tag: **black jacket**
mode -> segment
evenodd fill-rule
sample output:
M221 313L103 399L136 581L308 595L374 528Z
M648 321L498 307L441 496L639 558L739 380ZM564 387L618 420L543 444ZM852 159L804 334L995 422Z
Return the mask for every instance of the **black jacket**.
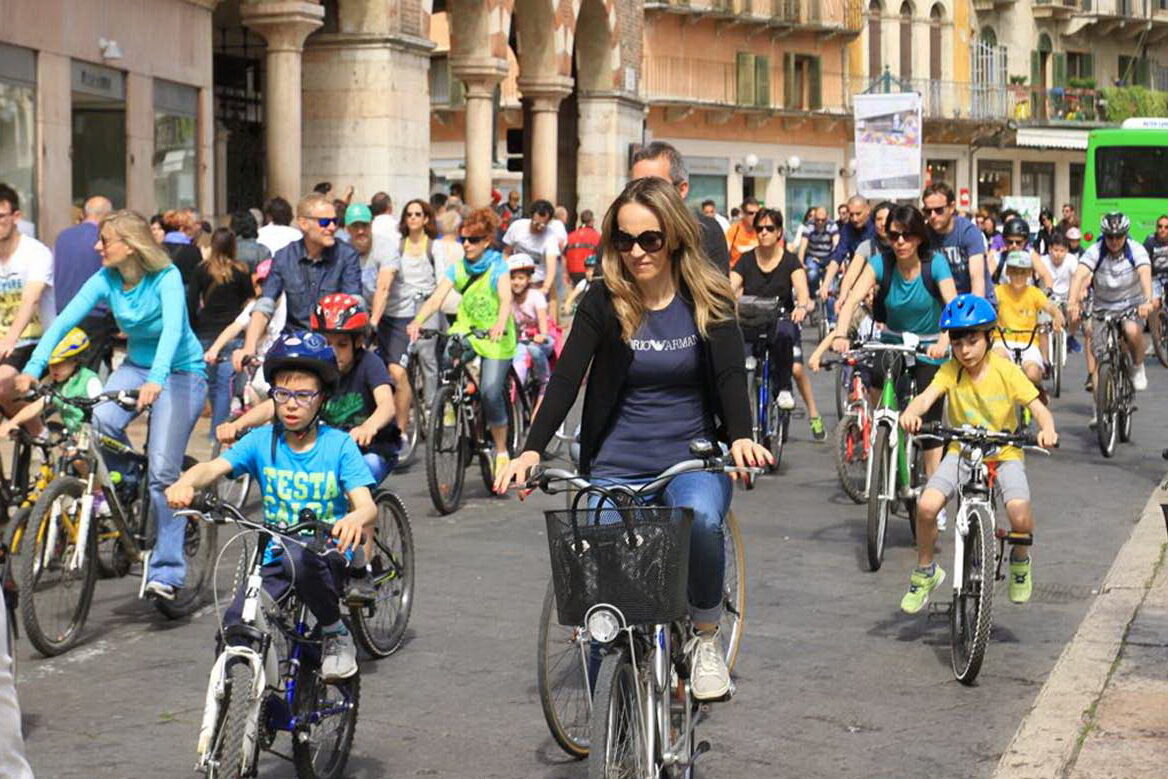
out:
M580 437L580 471L585 474L590 471L593 460L616 417L633 354L631 347L621 338L621 329L607 286L603 282L592 284L579 303L567 341L551 378L545 396L523 449L543 452L572 406L584 376L588 372ZM744 365L745 354L742 334L736 320L710 325L707 339L702 340L705 369L703 385L707 407L714 417L719 439L728 443L738 439L751 437L751 419ZM688 292L683 289L679 293L688 299Z
M730 270L730 255L725 233L718 222L714 218L701 214L697 214L701 235L701 246L709 260L728 277Z

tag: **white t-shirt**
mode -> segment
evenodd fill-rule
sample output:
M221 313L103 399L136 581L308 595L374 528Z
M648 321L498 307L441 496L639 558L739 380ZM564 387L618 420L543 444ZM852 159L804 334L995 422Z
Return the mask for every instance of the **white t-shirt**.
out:
M401 237L398 223L390 213L385 213L374 216L371 225L371 232L376 240L382 240L395 245L400 241Z
M1091 244L1079 259L1079 263L1092 271L1095 308L1102 311L1121 311L1145 302L1137 268L1152 265L1144 246L1128 238L1126 245L1132 256L1129 261L1125 251L1116 256L1107 252L1102 243Z
M258 229L257 241L268 248L273 256L281 249L289 244L302 238L302 233L296 228L286 225L268 224Z
M1078 260L1075 256L1068 254L1064 257L1062 264L1056 267L1048 255L1041 255L1040 258L1052 276L1052 292L1057 296L1064 298L1069 295L1072 276L1078 265Z
M433 256L433 248L435 241L427 238L420 254L405 254L405 242L393 253L393 257L385 266L395 271L389 294L385 315L390 317L403 318L414 317L419 306L418 297L427 297L432 294L437 285L438 261Z
M533 282L542 282L546 275L546 258L560 256L563 246L567 240L567 233L562 223L557 220L550 221L542 231L534 234L531 230L531 218L526 218L512 221L503 238L504 245L512 248L515 252L525 254L532 259L536 267L533 277Z
M40 297L38 307L16 343L17 347L35 343L52 323L56 316L55 299L52 291L53 273L53 259L51 249L36 239L22 234L12 255L7 262L0 262L0 332L7 333L18 311L25 284L29 282L42 282L46 285Z
M287 310L285 294L281 294L276 302L274 311L268 322L266 329L261 338L256 350L256 354L262 357L282 331L286 322ZM252 299L245 306L235 321L235 324L246 328L250 322L252 312L258 299Z

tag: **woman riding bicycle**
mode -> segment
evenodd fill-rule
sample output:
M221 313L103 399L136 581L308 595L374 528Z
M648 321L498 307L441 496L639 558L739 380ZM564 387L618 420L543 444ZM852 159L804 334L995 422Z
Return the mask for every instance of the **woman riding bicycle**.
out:
M949 264L942 253L930 249L928 228L922 213L912 205L900 205L889 212L886 223L886 235L891 249L871 255L839 317L840 324L850 322L855 307L875 288L874 317L886 325L880 340L886 343L904 343L904 333L915 334L927 348L927 354L919 356L915 362L914 375L918 389L928 387L948 351L948 337L939 327L942 306L957 295ZM941 459L940 441L923 441L925 473L931 476ZM837 326L833 339L833 348L841 353L851 348L846 333ZM939 404L924 415L925 420L940 422L942 409ZM883 383L881 360L874 367L874 388ZM818 359L813 355L811 368L818 371Z
M421 307L406 329L411 340L416 340L425 322L439 310L444 299L453 289L461 293L457 321L450 329L451 334L467 334L475 330L489 330L487 339L470 335L467 340L482 359L480 381L484 413L495 447L495 473L503 472L509 461L506 439L507 427L507 411L504 393L508 372L517 344L515 325L511 313L512 295L508 265L501 253L490 246L499 224L499 216L488 207L471 211L461 228L465 255L462 260L448 267L434 292Z
M736 296L745 295L779 298L783 308L791 317L776 320L769 335L768 347L774 371L773 380L777 393L777 403L782 410L794 409L794 398L791 391L793 374L806 405L813 437L819 442L825 439L824 423L818 412L809 377L803 370L801 350L794 349L801 342L801 324L814 305L811 301L806 271L795 254L782 250L783 218L779 210L763 208L753 219L759 246L744 253L730 273L731 286ZM743 331L747 341L754 341L758 335L753 327Z
M120 330L128 335L127 358L106 382L105 391L138 390L137 411L128 411L113 402L96 406L93 419L99 432L128 444L125 427L146 408L152 407L148 448L150 500L157 519L157 537L148 564L146 594L170 602L185 580L184 539L185 521L174 517L162 491L178 478L189 437L202 410L206 395L206 370L202 347L190 325L181 275L164 250L155 243L148 222L134 211L122 210L103 218L96 248L102 259L102 269L90 278L45 333L21 375L16 378L18 391L27 392L44 372L54 346L100 302L109 306Z
M668 181L643 178L630 182L605 215L601 245L602 280L586 291L522 453L494 482L500 493L513 481L523 483L572 406L586 371L588 375L580 437L580 471L597 483L638 482L690 457L688 443L697 438L719 438L728 444L735 464L755 466L771 460L770 453L752 441L742 336L736 322L733 293L726 277L718 273L701 251L699 226ZM691 678L696 699L719 699L729 690L729 675L717 635L723 596L724 553L723 522L731 501L730 481L725 474L694 472L678 476L659 495L663 505L693 509L689 573L690 611L697 635Z

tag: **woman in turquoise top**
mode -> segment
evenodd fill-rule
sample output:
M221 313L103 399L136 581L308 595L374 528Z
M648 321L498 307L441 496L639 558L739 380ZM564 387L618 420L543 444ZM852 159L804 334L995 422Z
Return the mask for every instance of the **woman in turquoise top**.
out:
M173 600L185 577L184 544L184 522L173 515L162 490L178 479L188 440L205 402L206 385L203 349L190 326L182 277L164 250L155 243L148 222L135 212L122 210L103 218L96 248L102 259L102 268L87 281L46 332L17 381L18 391L27 391L44 372L53 347L99 303L107 304L128 341L128 357L106 382L105 391L138 389L138 410L129 412L110 402L95 408L94 423L102 433L129 443L124 429L146 407L152 407L148 452L150 497L158 524L157 538L151 555L146 592L154 598Z
M838 352L850 348L846 334L842 329L851 320L855 307L874 289L877 299L874 308L877 320L886 324L880 340L892 343L902 343L902 333L912 333L928 346L928 353L917 358L913 373L919 392L928 386L948 351L948 335L940 330L940 314L944 304L956 297L956 288L948 262L942 253L931 250L927 224L922 213L912 205L900 205L888 213L886 235L891 248L870 257L839 315L833 346ZM926 473L931 475L941 460L941 441L926 440L921 442ZM937 404L925 417L926 421L940 421L941 404ZM879 360L875 366L874 387L878 388L882 380ZM892 278L885 284L884 275L888 271ZM901 398L902 409L910 398Z

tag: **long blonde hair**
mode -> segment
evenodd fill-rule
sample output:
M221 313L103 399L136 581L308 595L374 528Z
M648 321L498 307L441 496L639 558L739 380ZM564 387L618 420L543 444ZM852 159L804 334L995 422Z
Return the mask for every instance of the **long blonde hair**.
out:
M149 224L146 219L135 211L124 209L113 212L102 219L98 230L103 230L108 226L131 250L143 273L147 273L161 271L172 264L169 255L155 240Z
M695 323L702 338L708 337L708 329L711 324L734 319L735 305L730 281L708 259L701 246L699 225L671 183L658 178L641 178L630 181L609 208L603 220L601 246L603 279L610 292L625 342L630 341L643 321L646 309L634 279L624 266L620 253L612 243L618 229L617 215L621 207L628 203L639 203L654 213L665 236L665 249L671 260L671 274L678 291L686 290L694 307Z

